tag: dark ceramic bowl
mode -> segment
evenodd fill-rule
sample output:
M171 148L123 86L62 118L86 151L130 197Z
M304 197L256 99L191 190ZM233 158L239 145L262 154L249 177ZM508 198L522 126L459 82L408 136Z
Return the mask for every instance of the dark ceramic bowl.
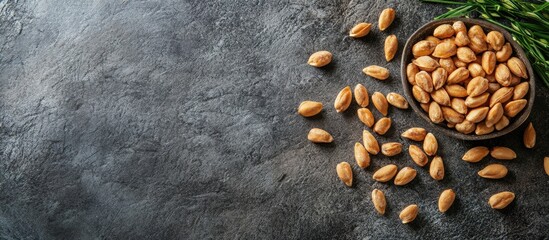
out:
M504 29L488 22L476 19L462 18L452 18L432 21L426 24L413 33L407 41L403 50L401 62L401 75L404 92L407 99L414 111L418 115L432 126L435 130L455 138L465 140L483 140L496 138L505 135L519 127L528 117L533 106L535 93L535 77L531 66L522 48L513 40L511 35ZM412 90L412 86L407 80L406 68L413 58L412 47L414 44L428 36L432 35L434 29L441 24L452 24L456 21L462 21L469 28L474 25L478 25L482 27L486 33L492 30L500 31L504 36L506 41L510 43L513 49L513 55L522 60L526 66L529 76L528 80L530 88L528 94L523 98L529 101L526 107L516 116L510 119L510 124L505 128L499 131L495 130L492 133L484 135L466 134L461 133L453 129L448 128L445 123L441 124L432 123L426 112L422 109L419 102L413 97Z

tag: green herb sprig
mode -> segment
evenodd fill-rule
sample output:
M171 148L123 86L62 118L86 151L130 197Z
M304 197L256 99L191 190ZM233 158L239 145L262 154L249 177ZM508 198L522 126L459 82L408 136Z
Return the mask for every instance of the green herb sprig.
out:
M449 11L435 18L436 19L459 17L471 17L472 14L477 14L482 18L509 31L515 40L525 51L535 71L545 84L549 87L549 2L529 2L521 0L469 0L462 2L443 0L421 0L425 2L447 4L460 5L454 8L449 8Z

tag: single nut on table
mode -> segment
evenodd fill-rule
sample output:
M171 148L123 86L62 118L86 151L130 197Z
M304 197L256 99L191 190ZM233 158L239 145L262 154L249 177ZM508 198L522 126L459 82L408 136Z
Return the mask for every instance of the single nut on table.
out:
M511 149L506 147L500 147L498 146L491 149L490 154L493 158L503 160L511 160L516 158L517 156L515 152Z
M478 175L481 177L491 179L500 179L506 176L508 172L508 168L501 164L490 164L478 172Z
M525 64L519 58L515 57L511 57L507 62L507 65L510 71L515 75L522 78L528 78L527 70Z
M367 168L370 164L370 157L368 153L362 144L358 142L356 142L354 148L354 155L357 165L362 168Z
M447 122L457 124L463 122L465 118L465 116L457 112L451 108L449 107L441 107L444 118Z
M400 154L402 151L402 144L397 142L388 142L390 143L386 143L382 144L381 150L384 155L387 156L394 156Z
M372 23L360 22L362 23L359 23L352 28L349 33L349 36L354 38L358 38L366 36L370 32Z
M515 199L515 195L513 192L505 191L493 195L490 197L488 202L492 209L502 209L506 207Z
M428 115L431 121L435 123L442 123L444 120L444 116L442 110L440 106L437 102L434 101L430 103L428 111Z
M388 69L376 65L372 65L367 67L362 70L366 75L370 76L379 80L386 80L390 75L390 73Z
M361 84L357 84L354 89L354 96L355 100L360 107L367 107L369 104L369 95L367 90L366 87Z
M426 136L427 132L424 128L416 127L412 127L414 128L411 128L402 133L401 136L408 139L416 141L423 141Z
M418 102L423 103L428 103L430 100L430 94L417 85L414 85L412 88L412 93L414 97Z
M396 175L398 168L397 166L393 164L389 164L381 168L374 173L372 177L373 177L373 179L379 182L387 182L389 181Z
M495 78L497 82L506 87L511 85L511 73L508 67L504 64L498 64L495 71Z
M549 175L549 157L544 157L544 169L546 174Z
M387 99L388 103L398 108L403 109L407 109L408 107L408 103L406 99L401 95L397 93L392 92L388 94L387 93L386 101Z
M455 125L455 129L459 132L465 134L469 134L475 131L476 129L476 124L472 122L465 120L463 122L456 124Z
M310 117L315 115L321 112L323 107L323 105L321 102L309 101L304 101L299 105L298 109L298 113L303 116L306 117Z
M439 156L435 156L431 162L429 172L431 177L436 180L441 180L444 178L445 172L443 161L441 157Z
M460 47L456 49L457 58L461 61L467 63L468 63L472 62L476 60L476 56L474 51L471 48L467 47Z
M375 121L374 116L371 111L367 108L360 108L357 110L357 114L360 121L366 125L371 128L374 124Z
M456 67L453 60L450 58L441 58L439 61L439 66L446 70L447 75L452 72L456 69Z
M451 105L452 109L453 109L457 112L461 114L467 114L468 110L468 109L465 103L465 100L464 100L460 98L453 98L451 101Z
M503 116L499 122L495 124L496 131L497 129L498 131L504 128L509 125L510 121L509 120L506 116Z
M386 116L388 113L388 105L389 107L387 100L383 94L379 92L374 92L372 96L372 101L376 109L384 116Z
M430 156L434 156L436 153L438 149L438 144L437 140L433 134L432 133L428 133L425 138L423 144L423 149L426 154Z
M435 49L432 54L432 56L439 58L448 58L453 56L456 55L457 51L457 47L454 41L443 41L435 47Z
M488 33L486 37L486 42L491 45L492 48L497 51L501 50L505 42L505 39L502 33L498 31L492 31Z
M490 98L489 105L491 107L493 107L495 104L500 103L502 104L506 102L511 99L513 95L514 89L513 87L503 87L494 92L493 94Z
M459 67L448 76L447 83L450 84L455 84L460 83L469 78L470 73L469 70L464 67Z
M433 34L433 36L438 38L441 39L448 38L454 35L455 31L454 30L450 24L442 24L434 29Z
M409 63L407 66L406 73L407 71L407 79L410 84L415 85L416 85L415 79L415 75L419 72L419 68L414 64L413 63Z
M448 73L445 68L441 67L439 67L432 72L431 76L433 84L434 89L437 90L442 88L446 83Z
M319 51L314 53L309 57L308 62L308 64L315 67L322 67L327 65L331 62L332 58L332 54L330 52L326 51Z
M435 70L436 68L440 67L440 64L430 56L422 56L413 60L412 63L414 64L420 69L424 71L431 72Z
M378 142L374 136L367 130L363 130L363 141L365 149L371 154L376 155L380 150L380 148Z
M504 114L509 117L515 117L519 112L523 110L527 103L527 100L523 99L517 99L519 100L514 100L505 104L504 110Z
M397 38L394 34L389 36L385 39L384 51L385 55L385 57L387 62L391 61L394 57L398 49L398 42Z
M410 145L409 148L409 153L412 159L418 166L422 167L426 165L428 161L428 157L427 156L418 146L414 145Z
M496 55L494 52L490 51L487 51L483 53L481 63L482 67L486 74L491 74L494 72L496 65Z
M496 60L499 62L505 62L510 58L513 53L512 47L511 47L510 43L506 43L502 48L502 49L496 52Z
M467 151L462 158L462 160L469 162L475 163L480 161L490 153L490 150L486 147L482 146L479 146L472 148Z
M523 142L526 148L532 148L535 146L536 142L536 132L534 128L532 123L530 122L524 132L523 137Z
M467 33L460 32L456 33L455 42L455 43L458 47L462 47L466 46L470 44L470 40L466 34Z
M487 127L491 127L495 125L500 121L503 116L504 112L503 107L501 103L498 103L492 107L487 114L485 123Z
M335 108L337 112L342 112L346 110L350 105L352 101L352 92L350 86L347 86L341 90L338 94L335 100L334 105Z
M455 199L455 192L451 189L446 189L441 193L438 201L438 205L439 211L444 213L445 212L451 207Z
M376 122L373 128L373 131L381 135L383 135L390 129L392 122L390 118L384 117L383 117Z
M404 225L411 222L416 218L419 211L418 205L412 204L403 209L399 215L399 217Z
M379 214L384 215L386 208L387 205L386 200L384 193L381 190L375 189L372 192L372 201L376 210Z
M337 164L336 169L337 174L340 179L346 186L351 187L353 182L353 175L351 167L349 163L345 162L340 162L342 163Z
M513 95L512 99L515 100L521 99L525 97L529 90L529 83L527 82L522 82L514 87Z
M416 58L422 56L426 56L431 55L437 45L433 42L432 41L422 40L413 45L412 49L412 53Z
M394 180L394 184L398 186L402 186L407 184L413 180L416 176L417 175L417 171L415 169L408 167L404 167L398 172Z
M333 140L333 136L332 138L331 134L324 130L319 128L314 128L310 130L308 134L308 140L315 143L331 143Z
M446 90L442 88L431 92L431 97L433 100L441 105L446 106L450 106L451 104L450 96L449 95L446 91Z
M378 22L378 28L382 31L383 31L389 27L392 23L395 17L396 13L396 11L392 8L385 8L381 13Z

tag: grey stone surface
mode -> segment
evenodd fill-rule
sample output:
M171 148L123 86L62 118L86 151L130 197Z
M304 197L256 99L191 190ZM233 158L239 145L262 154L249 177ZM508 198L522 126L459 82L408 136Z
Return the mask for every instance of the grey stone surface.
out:
M406 153L390 158L375 155L368 170L359 170L353 161L352 146L361 139L362 126L355 117L356 105L344 114L337 114L331 106L337 92L346 85L365 84L371 92L402 92L400 85L399 61L385 63L382 52L382 41L387 34L397 34L401 48L407 37L421 25L444 11L444 7L412 1L308 1L304 0L166 1L101 0L97 1L0 0L0 239L7 239L418 239L451 238L541 239L549 236L549 178L542 171L542 158L547 154L549 90L540 84L531 118L539 132L536 150L526 150L521 143L522 129L502 138L483 142L462 142L436 133L446 165L446 178L439 183L431 179L427 171L414 165ZM518 160L503 163L510 167L510 176L498 181L480 179L475 173L483 166L496 160L489 159L477 164L467 164L459 159L467 149L478 144L509 146L517 151ZM370 178L374 170L388 163L417 168L418 178L405 187L376 183ZM364 39L351 39L346 36L348 29L358 21L376 22L379 12L389 5L397 10L396 22L384 33L375 29ZM429 126L410 111L391 108L389 116L394 119L394 127L380 141L399 141L408 146L409 142L399 138L399 133L412 126ZM489 195L502 190L516 191L517 200L505 211L494 211L486 205ZM294 111L301 100L320 100L327 106L320 117L305 120ZM333 133L336 142L330 146L314 145L305 139L310 127L321 127ZM305 64L309 54L323 48L335 54L334 63L319 70ZM351 161L355 176L355 186L347 189L337 178L334 167L341 161ZM447 187L457 191L457 202L447 214L439 214L436 205L438 194ZM377 216L369 199L372 188L382 189L388 197L387 216ZM391 69L391 77L383 83L362 75L361 69L371 63ZM398 219L399 210L413 202L420 206L419 218L412 224L403 226Z

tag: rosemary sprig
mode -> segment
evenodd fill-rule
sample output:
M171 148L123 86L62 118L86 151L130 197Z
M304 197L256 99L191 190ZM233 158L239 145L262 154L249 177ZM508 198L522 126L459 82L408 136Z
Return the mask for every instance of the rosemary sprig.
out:
M525 51L535 71L545 84L549 87L549 2L529 2L521 0L470 0L459 2L444 0L421 0L425 2L458 5L456 8L449 8L449 11L435 18L436 19L459 17L471 17L475 14L484 19L509 31L515 40Z

